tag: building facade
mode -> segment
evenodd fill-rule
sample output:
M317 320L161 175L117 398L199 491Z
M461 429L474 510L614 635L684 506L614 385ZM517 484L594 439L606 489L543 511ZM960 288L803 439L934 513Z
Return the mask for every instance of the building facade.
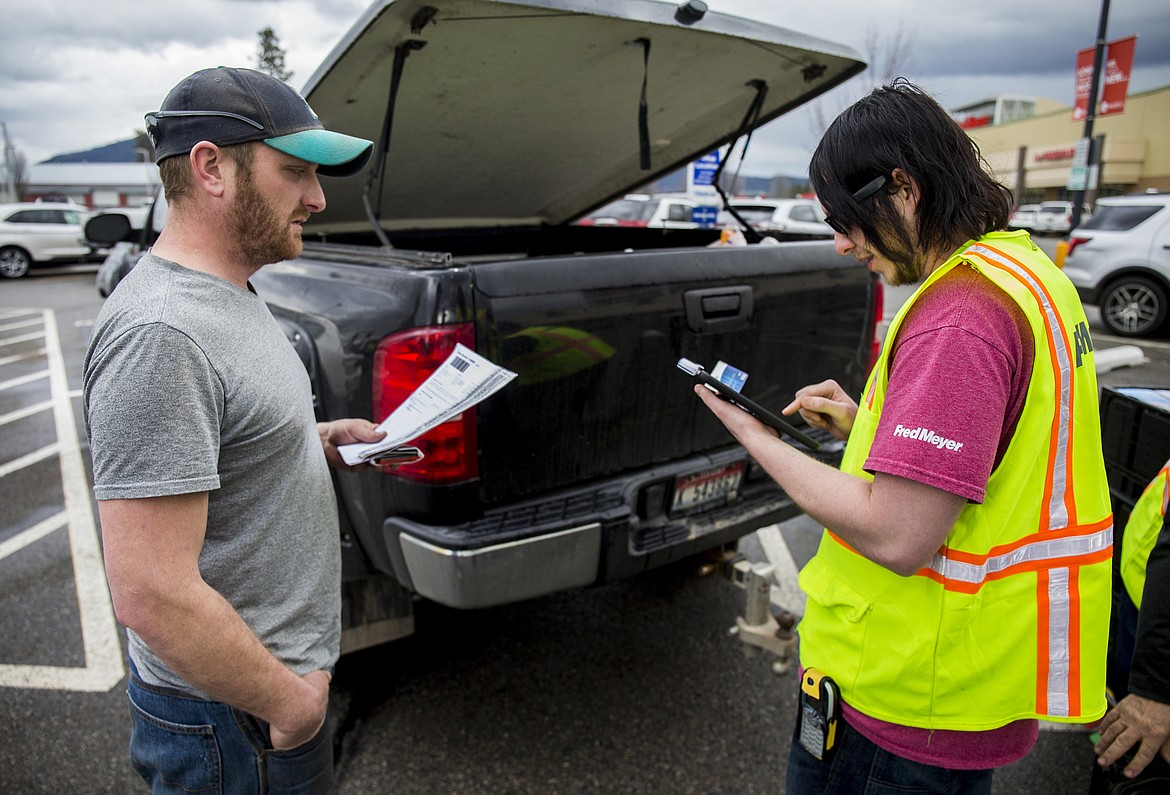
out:
M975 142L999 179L1013 190L1018 204L1069 199L1072 192L1067 188L1079 140L1083 137L1084 121L1074 121L1071 107L1049 110L1052 101L1035 100L1035 115L1011 118L1012 114L997 115L997 109L1021 107L1019 98L1003 98L952 110L953 114ZM1137 193L1152 190L1170 193L1170 86L1129 95L1124 113L1096 117L1092 133L1100 152L1095 184L1091 171L1085 198L1090 204L1099 197Z
M158 169L153 162L131 163L43 163L29 166L27 181L21 200L26 201L67 199L93 209L140 206L150 201L160 185Z

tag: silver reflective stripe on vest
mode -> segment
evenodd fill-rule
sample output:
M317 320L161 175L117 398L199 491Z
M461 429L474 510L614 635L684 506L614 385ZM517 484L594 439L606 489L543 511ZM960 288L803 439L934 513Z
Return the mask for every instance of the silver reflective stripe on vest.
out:
M1069 692L1070 688L1069 677L1071 662L1071 653L1069 641L1070 629L1069 568L1052 569L1048 573L1048 592L1050 608L1048 617L1049 629L1049 660L1047 690L1047 715L1065 717L1070 715Z
M1024 565L1041 561L1058 560L1092 555L1110 546L1111 542L1111 526L1090 534L1044 539L1025 544L999 555L993 555L978 563L961 562L937 552L927 567L947 580L981 586L1011 568L1023 566L1027 570L1038 570L1046 567Z
M1059 316L1042 284L1028 270L995 249L984 245L973 245L964 254L975 255L1009 272L1029 288L1043 312L1058 371L1054 373L1059 401L1057 407L1057 429L1052 443L1055 455L1049 459L1052 465L1052 490L1049 496L1047 525L1040 527L1041 532L1064 529L1070 524L1065 500L1069 489L1067 468L1068 462L1072 381L1072 366ZM1068 568L1048 570L1048 638L1047 715L1064 718L1070 714L1069 694L1071 658L1073 651L1070 647L1071 597Z

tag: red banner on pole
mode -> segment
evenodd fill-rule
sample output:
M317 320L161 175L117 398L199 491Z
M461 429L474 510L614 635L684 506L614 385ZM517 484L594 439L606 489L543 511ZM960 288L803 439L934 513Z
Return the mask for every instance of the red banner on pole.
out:
M1088 48L1077 51L1075 75L1075 99L1073 117L1073 121L1084 121L1088 112L1089 95L1093 80L1095 48Z
M1098 112L1101 116L1124 112L1131 69L1137 35L1108 43L1104 86Z

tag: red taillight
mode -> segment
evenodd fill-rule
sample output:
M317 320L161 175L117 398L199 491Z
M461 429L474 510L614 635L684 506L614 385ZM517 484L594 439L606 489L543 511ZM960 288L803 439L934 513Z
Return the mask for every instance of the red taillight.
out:
M1084 237L1074 237L1069 238L1067 249L1064 256L1066 257L1072 254L1074 250L1082 244L1089 242L1092 238Z
M438 368L459 342L474 351L474 325L470 323L411 329L388 336L379 343L374 354L372 380L373 420L380 423ZM438 484L464 481L478 477L476 423L476 413L473 407L412 441L425 455L420 462L395 469L383 468L384 472L406 479Z
M879 336L878 330L884 314L884 287L881 281L877 279L873 279L874 292L872 301L873 315L871 331L871 347L866 372L870 374L876 364L881 351L882 341Z

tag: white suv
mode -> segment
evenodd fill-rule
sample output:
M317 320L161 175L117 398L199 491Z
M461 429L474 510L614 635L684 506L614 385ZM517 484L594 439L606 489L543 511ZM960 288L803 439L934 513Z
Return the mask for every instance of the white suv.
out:
M835 237L833 230L825 221L825 216L818 202L810 199L782 198L744 199L733 198L728 200L728 206L759 231L765 234L780 236L786 239L826 239ZM734 217L728 213L720 217L721 224L734 224Z
M81 205L37 203L0 204L0 273L3 277L14 278L25 275L31 264L50 261L87 258L93 251L85 241L82 226L87 209Z
M1030 227L1033 232L1038 233L1051 232L1061 234L1070 232L1073 203L1066 201L1052 201L1041 203L1037 208ZM1082 222L1091 216L1091 208L1085 203L1082 207Z
M1170 194L1149 193L1099 199L1095 214L1070 233L1068 250L1064 262L1064 270L1076 287L1083 302L1100 306L1102 324L1113 334L1133 337L1154 335L1166 324L1170 302Z

